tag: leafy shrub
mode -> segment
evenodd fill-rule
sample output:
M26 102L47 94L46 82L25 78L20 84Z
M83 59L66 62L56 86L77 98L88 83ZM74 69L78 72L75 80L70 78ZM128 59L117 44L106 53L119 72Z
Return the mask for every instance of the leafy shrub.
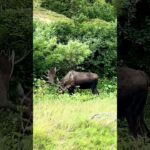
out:
M55 23L52 25L52 29L55 33L56 38L57 36L58 43L62 43L67 44L70 39L74 39L74 32L75 28L76 28L74 23L70 22L57 22L59 23Z
M108 93L115 92L117 87L117 78L113 77L115 78L112 78L112 80L105 79L107 78L101 80L100 83L100 89L104 92Z
M96 0L92 1L86 0L54 0L56 1L50 0L42 0L41 6L48 9L55 11L59 13L61 13L69 17L77 16L81 16L79 15L82 14L87 17L90 18L97 18L102 19L108 21L113 21L115 19L114 10L113 6L112 6L104 1L106 0Z
M47 93L49 93L50 88L47 83L43 80L35 78L34 79L33 86L34 90L33 90L35 95L37 93L42 96L43 95ZM52 92L52 89L51 90Z
M110 23L96 19L91 21L79 23L78 21L72 22L59 22L48 25L43 25L36 21L34 23L34 71L36 75L40 75L48 69L55 66L61 70L62 74L70 69L74 69L78 66L81 66L77 68L82 68L86 70L90 70L96 72L102 76L106 76L111 77L116 75L116 35L116 22Z
M20 9L18 10L8 9L4 11L1 11L0 14L0 45L1 49L7 50L10 51L14 50L17 56L15 57L21 57L24 52L30 49L32 49L32 45L31 43L32 39L31 34L32 36L32 15L31 17L32 10L30 9Z
M87 45L76 40L74 41L69 41L67 45L59 44L58 45L56 49L55 50L52 55L51 54L47 60L51 60L50 64L55 64L55 66L57 66L63 70L67 71L67 70L71 69L80 64L84 61L85 58L91 54L91 52L88 46L89 45Z
M78 26L78 32L76 36L84 42L86 42L89 46L92 52L92 55L85 61L83 66L87 69L90 68L100 74L101 72L101 76L105 75L106 76L111 77L115 75L116 71L116 64L115 66L116 61L116 57L117 53L116 50L117 42L116 27L116 23L108 23L104 21L97 20L93 20L93 22L86 23L86 22L83 23Z
M16 9L20 8L18 9L27 8L32 8L32 1L30 0L21 0L23 1L17 0L12 0L14 1L10 0L6 0L8 1L1 1L1 9Z
M66 71L67 71L82 63L87 56L89 56L91 52L89 48L89 46L84 43L82 43L77 40L71 40L66 44L57 43L57 38L55 37L52 38L48 36L50 34L47 32L43 31L40 36L35 36L34 41L34 58L33 56L34 62L34 70L37 75L40 75L45 72L45 70L49 69L50 67L54 67L54 66L60 69L65 72ZM48 33L48 35L45 36L45 33Z

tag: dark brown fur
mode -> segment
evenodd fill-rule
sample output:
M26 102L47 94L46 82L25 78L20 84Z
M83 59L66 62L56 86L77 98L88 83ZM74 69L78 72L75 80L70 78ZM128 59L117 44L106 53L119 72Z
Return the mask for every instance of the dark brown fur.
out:
M148 93L149 79L146 73L142 71L138 70L136 70L126 67L121 67L119 68L118 69L118 113L118 118L121 119L126 118L127 120L130 132L135 136L133 137L137 137L137 134L139 134L143 136L146 133L148 136L150 133L144 121L144 106L145 108Z
M97 88L98 78L99 78L97 74L89 72L81 72L73 71L69 71L61 81L60 84L59 88L62 92L63 94L67 89L69 94L73 94L74 92L74 88L75 90L76 86L79 86L80 89L91 89L93 94L98 94Z

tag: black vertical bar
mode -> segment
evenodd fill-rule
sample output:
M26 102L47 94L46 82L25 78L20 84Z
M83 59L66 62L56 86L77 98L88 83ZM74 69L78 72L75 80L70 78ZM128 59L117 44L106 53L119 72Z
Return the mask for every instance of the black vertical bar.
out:
M33 81L32 72L32 42L33 40L32 15L33 4L32 0L11 0L5 1L7 0L1 0L0 3L0 149L14 149L19 150L23 149L26 150L30 150L33 148L32 139L33 130L32 129L33 120L32 95L32 87Z
M117 47L118 55L118 86L117 101L118 101L117 105L118 111L118 150L127 149L138 149L140 146L140 149L147 149L150 145L149 139L150 135L150 118L149 114L150 114L149 108L150 104L150 89L149 91L150 81L149 79L150 75L150 38L149 40L150 34L150 0L140 0L136 1L134 0L130 0L124 1L116 0L116 4L118 16L118 49Z

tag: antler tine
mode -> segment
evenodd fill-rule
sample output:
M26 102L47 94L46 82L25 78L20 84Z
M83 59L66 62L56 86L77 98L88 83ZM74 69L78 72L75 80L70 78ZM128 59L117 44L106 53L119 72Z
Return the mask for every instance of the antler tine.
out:
M14 49L10 54L10 50L8 56L9 56L9 60L13 59L13 61L14 61L15 55ZM13 63L14 63L14 62L13 62Z
M8 59L12 61L12 67L9 80L10 80L11 77L14 69L14 65L15 53L16 52L12 51L12 56Z
M49 79L48 76L43 75L42 77L47 78L45 79Z
M4 56L8 56L7 51L6 53L6 49L4 52Z
M58 76L56 80L58 85L60 82L59 78L58 79Z
M0 55L2 55L8 57L10 56L10 51L8 51L8 54L6 50L1 50Z
M0 52L0 55L2 55L2 49Z
M47 72L47 76L49 76L50 70L48 68Z
M5 55L5 50L1 50L0 56L1 55Z
M24 53L24 55L19 59L14 62L15 66L17 64L27 57L32 51L32 50L29 51Z

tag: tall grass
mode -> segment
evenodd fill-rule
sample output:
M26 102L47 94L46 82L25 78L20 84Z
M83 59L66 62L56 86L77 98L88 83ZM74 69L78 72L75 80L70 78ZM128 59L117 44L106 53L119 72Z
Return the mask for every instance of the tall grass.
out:
M61 95L54 91L45 92L43 91L44 87L39 90L35 90L36 92L34 95L34 150L42 150L40 149L49 150L105 150L116 149L117 136L116 127L116 92L105 93L101 93L100 95L92 95L90 91L84 91L78 92L72 96L70 96L67 94Z

